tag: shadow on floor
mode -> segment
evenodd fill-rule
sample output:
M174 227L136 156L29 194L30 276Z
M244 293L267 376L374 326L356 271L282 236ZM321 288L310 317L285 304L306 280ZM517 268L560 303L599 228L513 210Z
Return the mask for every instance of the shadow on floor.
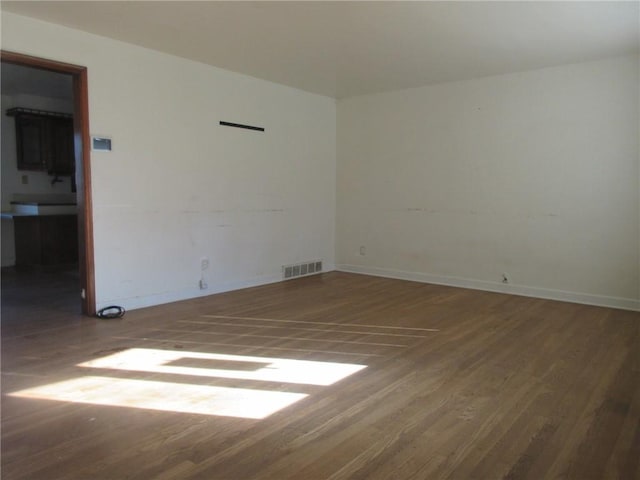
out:
M1 271L1 300L2 334L6 333L7 329L19 324L23 326L27 324L34 326L72 320L76 320L81 316L80 287L79 272L74 270L68 270L52 272L37 272L19 271L12 267L4 267Z

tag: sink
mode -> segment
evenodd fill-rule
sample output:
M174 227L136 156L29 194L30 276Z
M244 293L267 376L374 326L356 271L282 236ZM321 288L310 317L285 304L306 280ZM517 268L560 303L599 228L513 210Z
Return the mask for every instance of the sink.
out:
M12 213L24 215L72 215L77 214L77 205L73 204L48 204L26 203L12 203Z

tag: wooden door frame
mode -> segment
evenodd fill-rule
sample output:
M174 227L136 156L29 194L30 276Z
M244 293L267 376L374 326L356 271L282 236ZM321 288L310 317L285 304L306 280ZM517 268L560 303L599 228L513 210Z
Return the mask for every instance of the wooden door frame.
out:
M0 62L19 65L71 75L73 80L74 124L74 145L76 161L76 181L78 206L79 268L81 287L82 313L91 316L96 314L93 226L93 217L91 187L90 147L87 69L86 67L0 50Z

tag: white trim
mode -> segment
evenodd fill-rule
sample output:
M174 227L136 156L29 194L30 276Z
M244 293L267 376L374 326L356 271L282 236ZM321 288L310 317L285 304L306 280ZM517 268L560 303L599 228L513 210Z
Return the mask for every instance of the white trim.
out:
M121 298L104 301L100 301L97 306L97 310L112 305L118 305L122 306L127 310L131 310L164 304L232 291L284 281L281 271L278 274L266 275L255 277L249 279L217 283L209 283L209 287L205 290L200 290L197 285L193 288L179 291L165 292L156 294L137 297ZM331 264L326 264L323 260L323 271L318 273L326 273L335 270L335 265ZM291 278L286 281L309 277L316 274Z
M345 264L336 264L336 270L346 272L363 274L375 276L457 287L509 294L590 305L636 311L640 311L640 300L587 294L520 285L506 284L488 281L428 274L419 272L409 272L385 268Z

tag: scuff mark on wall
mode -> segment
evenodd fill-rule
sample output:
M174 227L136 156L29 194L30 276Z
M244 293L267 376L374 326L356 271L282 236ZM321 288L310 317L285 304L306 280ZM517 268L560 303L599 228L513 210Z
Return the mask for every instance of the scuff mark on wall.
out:
M485 211L475 210L435 209L432 209L420 207L407 207L400 209L392 209L389 211L396 212L418 214L441 215L466 215L477 216L481 215L492 216L500 216L509 215L513 217L518 217L530 219L541 218L547 217L548 218L560 217L560 214L551 212L510 212L512 213L504 212Z

